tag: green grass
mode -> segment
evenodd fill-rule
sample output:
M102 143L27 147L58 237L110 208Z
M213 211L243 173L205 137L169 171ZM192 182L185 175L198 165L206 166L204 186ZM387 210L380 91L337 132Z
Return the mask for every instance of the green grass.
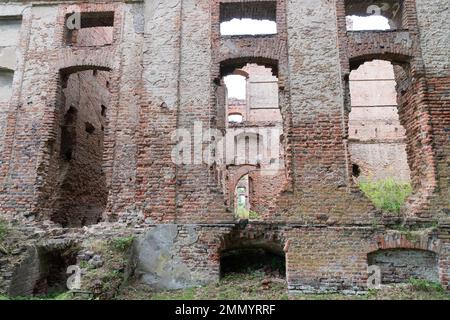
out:
M450 300L450 295L433 283L422 280L411 280L410 283L386 286L379 290L370 290L366 294L354 295L346 295L338 293L314 294L307 294L289 293L287 289L287 285L284 279L268 276L259 271L254 271L250 273L235 273L229 274L224 277L217 283L213 283L198 287L179 290L157 292L153 292L144 286L135 283L127 286L120 292L116 299L121 300L376 300Z
M440 283L421 279L416 279L412 278L408 281L413 287L415 290L424 292L428 292L433 293L431 292L440 293L444 293L445 291L442 287Z
M243 219L247 219L256 220L261 219L261 215L256 212L249 210L251 211L246 210L245 208L239 207L236 211L236 216L239 218Z
M17 301L26 300L72 300L72 294L69 292L65 292L61 293L56 293L47 295L37 296L25 296L11 297L3 295L0 295L0 301L3 300L19 300Z
M126 236L128 237L123 237L117 238L113 240L112 245L114 249L120 252L123 252L129 249L133 243L134 239L134 236Z
M232 273L225 276L217 283L211 283L203 286L178 290L158 292L152 292L145 286L135 283L125 286L118 295L113 298L119 300L261 300L375 300L450 300L450 295L437 283L425 280L411 279L409 283L386 286L378 290L369 290L367 294L353 295L346 295L337 293L321 294L301 294L289 293L284 279L267 275L260 271L254 271L250 273ZM0 294L0 300L68 300L77 299L69 292L32 297L19 297L11 298Z
M376 181L360 181L359 186L362 191L374 204L377 208L386 211L395 213L399 213L401 207L404 203L407 198L412 192L412 188L409 183L405 183L397 182L392 178L388 178L388 179Z
M141 300L231 300L254 299L275 300L288 299L287 286L285 280L280 278L266 277L263 272L255 271L254 272L245 274L237 273L228 274L217 283L212 283L204 286L170 291L156 292L152 292L140 285L132 284L124 289L116 298L120 300L132 299ZM268 279L268 283L262 284L264 279Z

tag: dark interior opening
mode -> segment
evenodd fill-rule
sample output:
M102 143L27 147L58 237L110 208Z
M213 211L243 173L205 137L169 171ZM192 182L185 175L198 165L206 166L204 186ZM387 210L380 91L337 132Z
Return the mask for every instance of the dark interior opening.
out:
M361 172L361 171L360 167L356 164L352 164L352 175L357 178L360 176Z
M61 128L61 146L60 153L62 158L67 161L71 161L72 157L73 148L76 143L76 130L75 126L77 114L77 109L72 106L71 105L69 109L64 116L64 122Z
M220 6L220 23L234 19L244 19L267 20L276 21L276 1L247 1L243 2L221 3Z
M77 251L69 248L63 249L51 249L42 248L38 249L39 263L39 277L36 282L33 289L33 295L49 295L61 293L68 291L67 286L67 280L70 275L66 273L69 266L76 265L76 259Z
M263 248L242 248L229 250L222 253L220 261L221 273L222 277L231 273L251 273L257 271L263 272L267 275L284 278L286 274L286 266L284 254Z

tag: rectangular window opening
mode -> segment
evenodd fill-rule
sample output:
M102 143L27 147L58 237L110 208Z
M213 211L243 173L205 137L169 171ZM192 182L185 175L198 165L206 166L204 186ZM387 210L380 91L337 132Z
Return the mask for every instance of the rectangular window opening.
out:
M220 3L220 32L222 36L245 35L249 35L253 36L258 35L270 35L277 34L276 9L276 1L249 1L251 2L229 3Z
M65 33L67 45L75 47L86 47L110 45L113 43L114 23L114 11L107 11L105 12L81 12L70 13L66 15L65 23L66 33Z
M358 0L349 0L345 2L346 24L347 31L379 31L403 29L404 22L403 19L403 1L397 0L390 0L370 1L370 2Z

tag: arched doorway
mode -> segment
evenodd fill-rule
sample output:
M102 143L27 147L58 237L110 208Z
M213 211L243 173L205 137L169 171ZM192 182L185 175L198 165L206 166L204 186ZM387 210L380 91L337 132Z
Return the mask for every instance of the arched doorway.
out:
M107 202L108 193L105 174L103 170L105 133L107 129L110 103L111 99L111 74L109 68L90 66L74 67L62 69L59 73L59 79L60 89L56 97L55 126L55 137L50 142L48 148L50 154L48 172L44 186L41 191L41 199L45 211L51 220L65 227L77 227L94 224L102 221Z

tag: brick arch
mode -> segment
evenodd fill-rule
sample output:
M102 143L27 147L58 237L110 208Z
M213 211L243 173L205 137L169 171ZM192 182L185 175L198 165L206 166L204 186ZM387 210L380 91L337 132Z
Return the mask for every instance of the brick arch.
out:
M111 71L115 69L115 65L114 60L115 52L111 50L97 49L93 50L73 50L65 52L57 60L55 66L58 71L65 71L68 73L72 73L82 71L95 69L107 71Z
M404 66L410 64L413 58L412 56L398 53L388 52L382 51L384 52L377 52L362 54L351 56L349 58L350 71L358 69L362 65L367 62L375 60L379 60L388 61L395 65L399 65Z
M105 66L97 65L74 65L76 66L72 66L65 68L63 68L59 70L61 74L69 75L74 73L91 70L107 71L111 71L111 68Z
M233 174L233 178L228 181L229 199L230 208L234 208L234 191L238 183L241 179L243 177L248 174L259 169L257 167L256 165L241 165L237 170L232 173Z
M370 246L368 254L381 250L396 249L413 249L417 250L430 251L435 253L439 255L441 251L441 243L439 239L431 234L421 236L421 237L414 240L407 234L405 234L398 232L381 235L378 235L374 244Z
M262 65L266 67L271 69L273 75L278 77L278 70L279 72L278 63L278 59L273 57L257 56L258 57L252 56L243 56L239 57L230 57L226 58L219 63L220 67L220 78L229 75L234 74L236 69L240 69L244 67L250 63L255 63L259 65Z
M231 74L233 75L237 75L247 78L249 78L249 73L245 71L242 69L235 69L233 73Z
M262 263L267 266L271 264L275 256L281 261L283 261L283 273L288 277L286 249L288 245L283 229L269 224L242 221L238 224L229 232L220 236L218 244L215 248L214 257L218 262L221 276L226 272L227 265L242 266L242 259L246 259L249 255L255 254L260 255L257 261ZM261 256L262 251L266 258ZM255 256L252 260L255 261Z
M260 248L267 248L280 253L284 254L286 243L286 238L282 229L266 224L250 222L250 223L244 226L236 226L231 232L224 235L220 238L220 244L218 248L219 257L224 251L245 247L249 248L253 247Z
M257 167L256 165L241 165L233 174L233 179L229 181L229 187L231 187L230 190L234 190L234 189L241 178L250 173L259 169Z

